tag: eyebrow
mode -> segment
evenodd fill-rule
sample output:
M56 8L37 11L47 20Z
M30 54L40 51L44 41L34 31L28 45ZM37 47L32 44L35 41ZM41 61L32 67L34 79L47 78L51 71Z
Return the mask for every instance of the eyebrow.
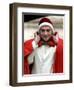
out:
M49 29L41 29L41 31L52 31Z

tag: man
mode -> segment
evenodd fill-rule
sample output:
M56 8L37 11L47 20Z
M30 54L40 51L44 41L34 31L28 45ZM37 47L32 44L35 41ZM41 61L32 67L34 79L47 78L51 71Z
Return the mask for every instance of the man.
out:
M40 74L47 73L45 74L54 73L63 73L63 40L58 37L58 33L56 32L55 32L52 22L47 18L42 18L39 23L39 31L34 34L35 38L27 41L24 44L24 74Z

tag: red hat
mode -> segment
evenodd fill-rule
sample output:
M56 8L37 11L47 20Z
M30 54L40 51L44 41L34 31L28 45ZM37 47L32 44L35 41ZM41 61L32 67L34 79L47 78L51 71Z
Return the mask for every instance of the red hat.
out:
M46 18L42 18L39 23L39 30L41 27L46 25L51 27L52 31L54 31L53 23L52 23L50 19Z

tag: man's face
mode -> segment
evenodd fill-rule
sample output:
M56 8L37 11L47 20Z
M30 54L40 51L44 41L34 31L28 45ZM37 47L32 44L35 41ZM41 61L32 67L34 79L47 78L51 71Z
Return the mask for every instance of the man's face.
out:
M48 41L50 38L53 32L52 31L51 27L47 26L43 26L39 29L40 35L40 36L44 41Z

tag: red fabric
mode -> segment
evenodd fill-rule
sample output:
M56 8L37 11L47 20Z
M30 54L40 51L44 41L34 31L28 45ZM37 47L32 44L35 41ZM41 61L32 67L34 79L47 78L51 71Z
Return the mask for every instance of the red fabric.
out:
M56 49L55 60L55 62L53 66L53 72L56 73L63 73L63 40L61 39L60 38Z
M39 23L39 25L42 23L47 22L53 25L51 21L49 20L51 19L46 18L42 18Z
M61 39L59 39L56 50L55 59L55 61L53 65L53 73L62 73L63 71L63 40ZM31 70L30 72L30 69L27 58L28 58L28 56L32 53L33 49L32 44L33 39L29 40L28 41L24 43L24 74L30 74Z
M24 74L30 74L31 71L30 70L27 58L32 52L33 51L32 44L33 39L29 40L24 43Z

